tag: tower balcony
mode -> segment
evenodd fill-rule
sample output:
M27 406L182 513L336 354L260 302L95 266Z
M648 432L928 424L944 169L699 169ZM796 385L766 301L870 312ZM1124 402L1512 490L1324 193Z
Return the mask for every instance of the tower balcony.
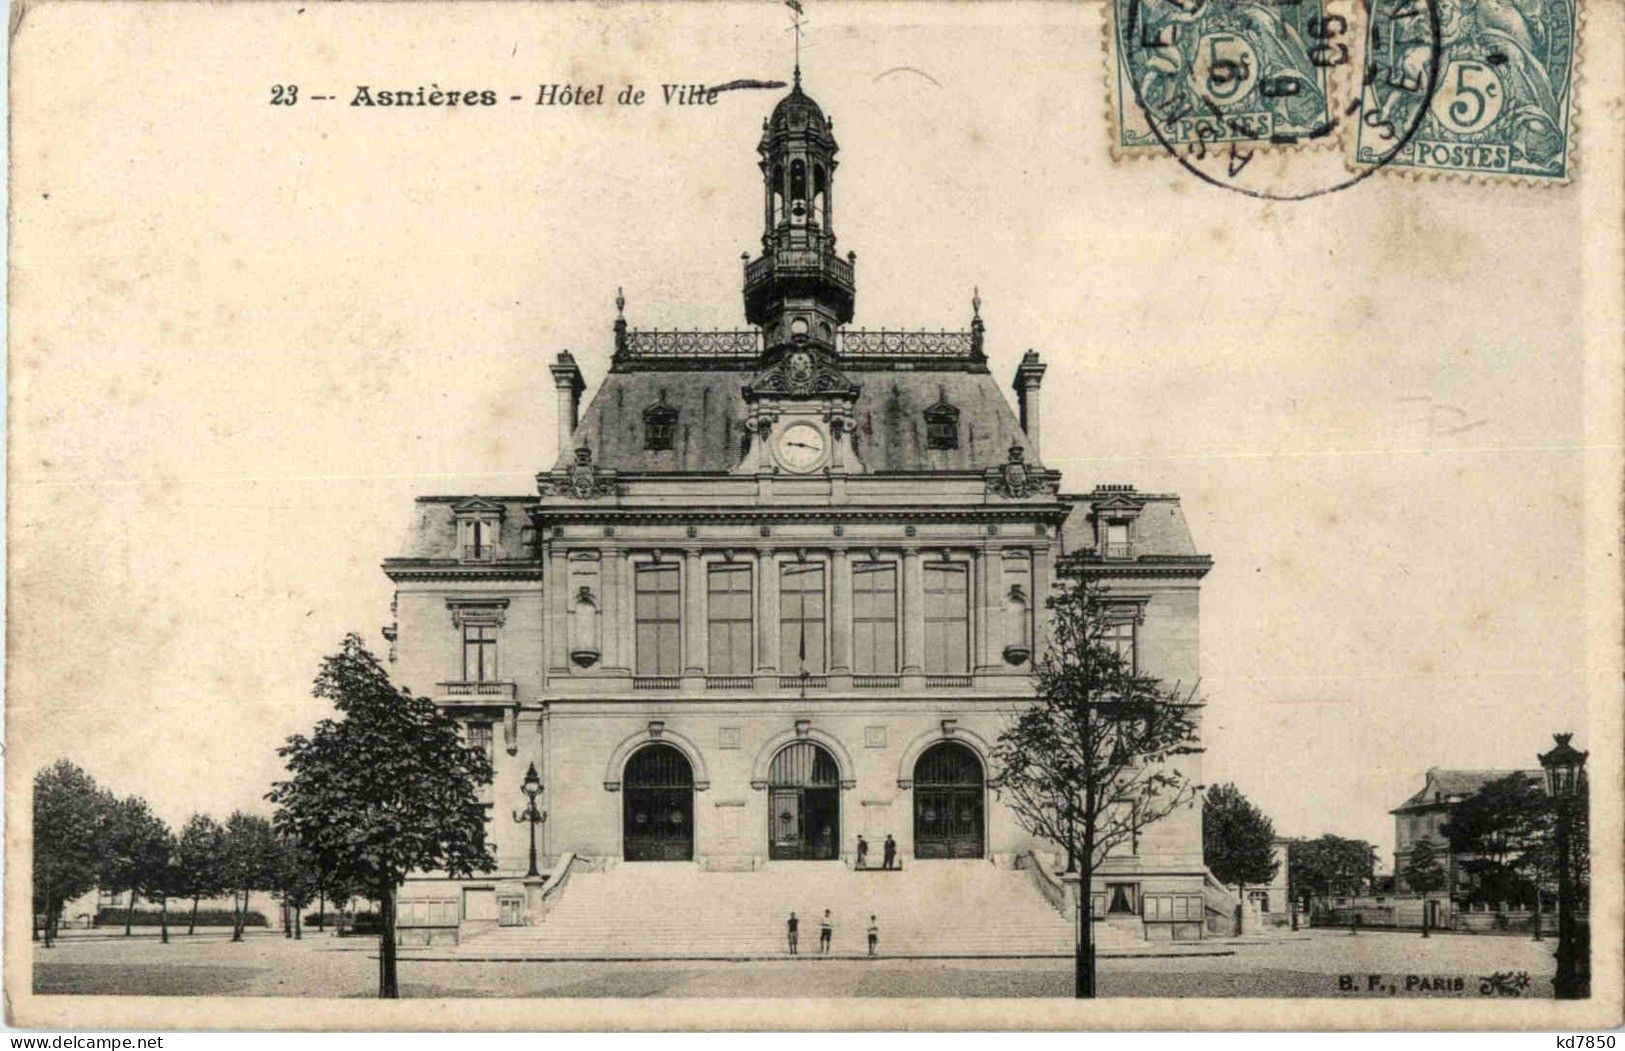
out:
M765 324L775 308L788 296L807 296L825 302L842 324L852 319L855 294L855 257L844 259L816 245L803 248L781 246L767 252L757 259L746 261L744 269L744 291L747 319L753 324Z

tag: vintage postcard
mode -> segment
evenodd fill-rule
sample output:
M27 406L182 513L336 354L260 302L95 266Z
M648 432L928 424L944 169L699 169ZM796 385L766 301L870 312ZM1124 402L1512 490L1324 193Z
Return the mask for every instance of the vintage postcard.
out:
M1085 0L1039 3L294 3L20 3L11 14L5 988L9 1025L74 1029L1593 1029L1621 1024L1621 9L1566 0Z

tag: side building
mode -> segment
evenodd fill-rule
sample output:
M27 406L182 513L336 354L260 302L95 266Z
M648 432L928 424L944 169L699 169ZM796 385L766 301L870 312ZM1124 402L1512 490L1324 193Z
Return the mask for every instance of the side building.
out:
M1390 812L1395 820L1394 874L1396 891L1410 891L1403 877L1413 847L1423 839L1430 842L1446 873L1445 894L1453 897L1462 884L1461 864L1471 856L1453 853L1442 830L1454 809L1489 783L1516 774L1521 774L1539 784L1545 783L1542 770L1453 770L1431 768L1426 771L1423 787Z
M486 796L498 869L475 880L414 879L402 897L402 928L537 923L523 889L530 828L513 820L532 763L545 783L540 848L546 865L691 861L708 870L750 871L772 864L852 858L859 834L876 847L890 835L907 865L980 857L1006 866L1033 850L1047 860L1054 845L1034 842L988 788L990 751L1012 712L1033 698L1032 659L1046 637L1044 600L1061 579L1083 575L1107 582L1121 614L1111 638L1139 668L1170 681L1196 682L1200 583L1212 562L1195 547L1177 497L1111 484L1068 495L1042 454L1041 395L1046 365L1030 350L1014 369L1012 405L989 371L979 299L964 330L928 332L854 329L855 257L836 253L833 201L836 143L822 110L797 82L765 122L757 159L763 182L762 254L744 263L744 330L674 332L632 329L618 294L610 367L588 401L582 370L568 351L554 361L560 455L538 475L536 494L420 497L403 551L383 564L396 589L392 652L398 679L457 715L492 756L496 779ZM1144 937L1200 937L1205 913L1199 806L1150 827L1097 882L1096 912L1143 922ZM1200 756L1189 757L1186 772L1200 782Z

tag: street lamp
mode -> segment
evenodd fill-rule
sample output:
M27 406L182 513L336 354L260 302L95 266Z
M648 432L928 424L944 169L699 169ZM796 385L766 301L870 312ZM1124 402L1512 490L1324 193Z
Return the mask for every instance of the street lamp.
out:
M536 842L537 827L547 821L547 813L538 809L536 800L544 788L534 763L531 761L521 788L528 801L524 809L515 811L513 816L516 823L529 823L530 827L528 878L539 876L537 861Z
M1589 996L1589 977L1581 973L1579 957L1581 950L1576 933L1573 870L1570 844L1576 802L1584 804L1585 781L1584 766L1588 753L1576 750L1569 744L1572 734L1554 734L1555 748L1537 757L1545 773L1548 792L1554 802L1556 821L1555 831L1558 873L1558 937L1556 975L1554 979L1554 995L1560 999L1583 999Z

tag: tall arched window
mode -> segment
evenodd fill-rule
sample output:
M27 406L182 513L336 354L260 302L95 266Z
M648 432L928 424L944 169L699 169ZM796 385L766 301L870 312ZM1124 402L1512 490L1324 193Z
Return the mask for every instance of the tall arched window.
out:
M627 762L623 782L623 854L627 861L658 860L691 860L693 852L693 798L694 782L691 764L681 751L668 744L656 742L640 748Z
M769 808L770 858L785 860L832 860L838 857L840 840L839 768L835 760L825 749L810 741L800 740L788 744L773 757L769 771Z
M791 162L790 177L790 189L789 196L792 202L807 200L807 180L805 163L798 159Z
M914 772L915 856L921 858L967 858L984 856L984 774L980 759L969 747L954 741L941 741L927 749L916 762Z

